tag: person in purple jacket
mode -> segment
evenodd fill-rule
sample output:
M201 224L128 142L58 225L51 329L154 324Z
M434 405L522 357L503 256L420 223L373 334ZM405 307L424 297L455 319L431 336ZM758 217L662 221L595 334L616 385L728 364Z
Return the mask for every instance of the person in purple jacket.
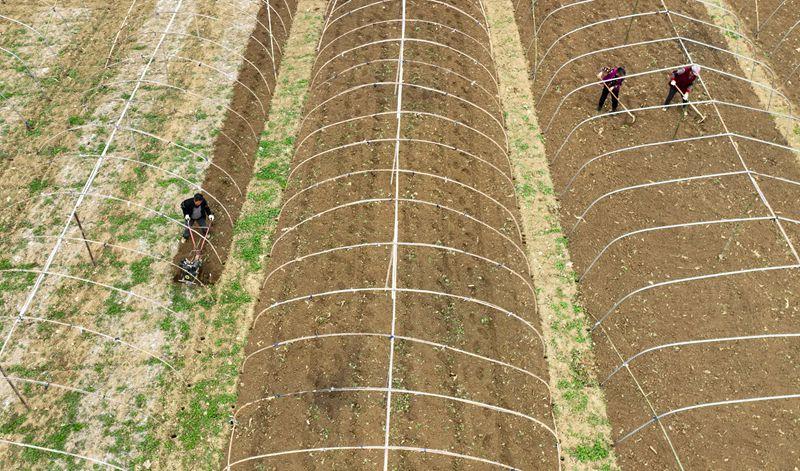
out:
M604 81L601 85L602 89L598 105L597 112L601 111L609 93L609 88L611 91L611 98L612 112L616 111L619 104L619 96L622 83L623 83L626 72L623 66L619 66L613 68L603 67L597 75L598 79Z

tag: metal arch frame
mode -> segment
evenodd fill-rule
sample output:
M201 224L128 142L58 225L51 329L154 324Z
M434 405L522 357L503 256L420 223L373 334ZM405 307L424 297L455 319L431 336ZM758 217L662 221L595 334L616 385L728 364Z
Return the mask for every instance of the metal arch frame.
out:
M176 173L155 165L142 161L123 157L111 156L106 157L115 160L137 164L160 171L187 184L187 185L207 194L217 204L223 209L232 227L234 224L233 219L224 203L212 193L206 190L200 185L189 180ZM63 156L83 158L92 157L98 157L98 154L67 153L69 154L59 154Z
M328 213L355 206L377 203L393 202L394 198L372 198L353 201L332 207L303 219L299 222L285 229L273 242L270 251L270 256L279 241L287 234L294 231L300 226L310 221ZM504 239L514 245L521 254L525 254L521 247L509 237L500 231L484 221L473 216L468 213L456 210L447 206L425 200L417 199L400 198L398 201L414 204L422 204L434 207L455 213L487 228L499 235ZM527 263L527 257L525 259Z
M495 122L503 137L506 145L506 150L508 147L508 139L506 130L502 123L490 112L484 108L474 103L455 94L451 93L427 86L408 83L402 83L403 86L418 89L440 95L446 98L451 97L458 101L474 108L486 115ZM337 99L356 91L368 88L391 86L397 87L402 82L392 81L385 81L360 84L354 86L329 97L307 112L299 124L297 129L302 129L307 120L317 111L324 106ZM313 131L304 138L304 142L310 136L324 129L355 120L376 116L397 113L390 111L374 113L350 118L345 120L327 124ZM410 110L402 110L403 114L424 113Z
M780 46L789 36L800 24L800 20L798 20L798 21L794 23L792 27L788 29L784 35L781 38L775 45L769 53L768 53L770 56L774 54Z
M425 345L435 348L444 349L456 352L506 368L525 374L536 380L543 385L548 392L548 396L552 397L552 391L549 384L541 377L525 369L503 361L440 343L409 336L395 335L394 337L398 340ZM246 356L243 361L241 369L244 371L248 360L252 357L268 350L282 347L304 341L343 337L370 337L389 338L392 334L368 332L338 332L340 333L321 334L298 337L286 340L275 342L273 344L260 348Z
M28 76L30 76L36 83L41 91L42 87L38 77L34 74L28 64L15 53L12 51L0 46L0 51L4 52L8 54L14 58L22 64L26 71Z
M517 469L511 466L484 458L440 449L405 446L391 445L387 447L383 445L359 445L353 446L324 447L288 450L252 456L231 463L229 458L228 463L224 470L229 471L235 466L255 460L262 460L267 458L297 454L337 451L359 451L363 450L378 451L388 450L393 451L401 451L418 453L440 455L471 461L498 467L511 471L517 471ZM229 443L229 457L232 443Z
M281 207L281 212L283 212L285 208L294 198L307 191L328 183L336 181L340 179L358 175L364 175L376 172L391 172L395 169L369 169L349 172L330 177L307 186L293 193L289 198L285 199ZM447 181L445 182L451 181L457 184L462 184L460 181L446 176L442 176L426 172L420 172L409 169L400 169L400 173L415 173L426 174ZM507 180L511 183L510 179Z
M479 66L483 69L492 80L495 86L498 87L498 81L495 75L480 61L456 48L445 44L430 40L418 38L406 38L402 41L418 43L439 47L450 50ZM400 42L402 38L390 38L371 41L354 47L337 54L319 67L314 74L309 84L309 88L312 89L316 81L323 69L334 61L342 58L347 54L360 49L382 44ZM381 0L384 1L395 1L393 0Z
M794 120L800 120L800 117L797 117L750 107L733 103L725 102L714 99L694 101L694 105L717 104L741 108L776 116ZM605 117L619 115L625 113L625 111L618 111L592 116L583 120L575 126L565 138L552 160L554 161L557 159L566 144L577 129L588 122ZM723 134L730 136L774 146L797 152L794 148L763 140L754 137L728 131ZM682 106L679 102L678 104L670 104L666 106L660 105L656 105L638 108L633 111L648 111L663 108L672 108Z
M538 104L541 101L553 82L556 75L568 65L576 61L592 55L625 48L658 43L660 42L685 41L720 52L724 52L732 55L740 59L750 61L761 66L771 74L773 78L773 86L775 79L775 74L768 65L754 58L746 56L705 43L681 36L674 36L667 38L662 38L635 43L621 45L591 51L572 58L561 65L552 75L550 80L537 101ZM779 90L772 86L721 70L701 64L706 69L724 76L744 81L756 86L767 89L772 93L776 93L789 103L789 99ZM632 74L626 76L626 79L645 75L665 70L669 70L669 68L656 68ZM573 93L583 88L593 85L602 84L601 80L577 88L573 90L562 99L561 104ZM548 130L553 118L551 117Z
M540 332L532 323L515 313L492 303L477 298L450 293L414 288L370 287L343 289L308 294L301 296L278 301L261 310L255 318L253 322L254 328L261 316L267 311L271 309L296 302L312 300L316 297L323 297L341 294L366 293L391 293L394 291L399 293L426 294L431 296L451 298L479 305L502 313L522 323L532 331L540 341L543 355L547 355L547 349L545 341Z
M449 253L453 253L470 257L475 258L493 266L501 268L507 271L520 279L528 288L532 296L535 296L535 292L530 282L526 277L505 263L501 262L473 253L442 244L437 244L410 242L398 242L398 246L405 247L416 247L429 248ZM272 270L267 276L262 284L262 290L274 273L284 270L290 265L304 261L308 259L341 251L349 251L354 249L392 246L393 242L370 242L330 248L300 256L286 262Z
M652 11L630 14L602 20L581 26L565 33L559 37L550 45L534 68L534 78L539 69L551 51L560 41L573 34L586 29L605 24L621 20L657 15L662 14L666 14L667 10L656 10Z
M500 103L496 92L493 94L477 81L472 79L450 69L439 65L427 62L408 59L403 59L406 64L420 65L434 68L455 76L465 81L469 82L471 86L476 86L497 105L498 111L502 109L502 105ZM381 58L360 63L337 72L334 76L318 84L317 86L327 85L331 85L332 81L350 71L362 67L382 62L387 62L396 63L398 59L388 58Z
M337 17L333 17L335 11L331 12L329 19L322 31L320 37L320 44L326 33L328 28L334 23L345 17L367 8L395 1L396 0L377 0L377 1L364 5L359 6L354 9L348 11ZM443 6L457 11L479 26L486 34L488 38L490 35L487 26L482 23L476 18L463 10L450 4L437 0L423 0L423 1ZM345 5L350 2L346 2L336 7L337 9Z
M43 193L28 199L47 197L58 195L81 195L99 198L99 199L110 200L124 203L130 206L134 206L145 210L164 218L180 227L186 228L185 223L171 217L167 214L144 205L126 199L104 194L87 191L83 192L69 191L59 191ZM222 261L213 243L198 231L190 226L189 230L197 237L205 241L213 251L219 262ZM60 240L66 239L66 233L63 236L54 236ZM21 200L18 204L27 200Z
M401 138L402 142L407 142L427 144L438 146L480 161L494 168L508 180L512 182L510 176L504 174L499 168L482 158L465 150L444 143L422 139L408 138ZM357 141L339 146L323 151L312 156L299 163L290 173L290 177L300 165L308 161L329 153L334 152L346 148L362 145L369 145L379 143L394 142L394 139L388 138L382 138L378 139L366 140Z
M778 338L800 338L800 333L779 333L777 334L763 334L740 336L719 337L707 339L696 339L667 343L644 349L626 359L623 363L618 366L603 380L603 384L610 380L617 372L627 366L637 358L648 353L664 349L676 347L691 346L703 344L727 342L734 342L746 340L760 340Z
M682 183L692 181L710 179L728 176L748 175L749 172L745 170L732 171L690 176L665 180L653 181L645 183L623 187L608 192L598 197L590 203L577 219L577 221L570 231L570 235L574 232L581 221L584 221L587 214L597 203L608 197L627 191L677 183Z
M109 137L104 144L102 152L95 163L80 192L61 231L60 235L48 256L43 267L43 272L49 270L62 245L62 239L66 234L72 223L72 218L76 213L99 173L104 162L104 158L108 152L117 134L118 130L141 86L141 82L137 82L126 100L122 110ZM45 276L39 273L23 304L19 309L18 318L9 329L0 348L1 357L19 323L19 319L24 317L40 288ZM152 52L148 61L144 66L139 74L139 80L145 79L150 68L166 39L167 33L172 27L177 15L173 15L169 20L165 28L164 34L160 36ZM183 5L184 0L177 0L176 12L180 10Z
M217 41L212 40L199 35L179 32L159 31L148 31L140 31L136 36L153 35L167 34L168 35L196 39L216 46L237 57L248 64L252 69L256 71L261 78L263 83L267 88L270 94L272 93L272 87L267 80L259 68L250 60L240 53L231 49ZM272 61L274 65L274 60Z
M52 57L56 57L58 55L53 50L52 43L47 37L46 35L35 28L33 26L11 17L1 14L0 15L0 19L9 21L13 23L17 24L30 31L40 36L45 39L47 47Z
M118 336L113 336L84 326L51 319L25 315L21 316L13 316L7 315L2 317L9 319L13 319L16 325L23 320L50 323L72 328L78 329L82 332L88 332L126 346L159 361L168 367L174 372L178 373L174 366L156 354L132 344L122 339ZM22 269L1 269L0 273L32 273L58 277L83 282L102 287L115 292L121 292L148 302L173 314L177 313L161 303L129 290L125 290L109 285L91 280L62 273L38 270Z
M699 141L709 139L715 139L721 137L725 137L729 135L728 133L718 133L714 134L705 134L698 136L660 141L651 142L624 147L605 152L591 158L582 164L569 180L559 195L563 198L567 195L574 182L589 165L601 159L626 152L664 145L668 145Z
M487 199L504 210L509 217L513 220L517 229L518 237L522 236L520 225L517 219L509 208L498 200L479 189L450 177L422 171L398 168L400 169L374 169L351 172L323 180L304 188L293 194L291 199L309 190L314 189L324 184L334 182L342 178L347 178L354 175L360 175L374 173L383 173L390 172L414 175L443 180L445 184L452 183L468 190L473 193L483 197ZM281 207L281 213L288 204L290 200L286 200Z
M702 408L757 402L788 399L800 399L800 393L791 394L772 396L765 396L728 400L702 403L671 410L653 417L646 422L616 441L615 444L620 444L652 423L657 422L666 417L675 414Z
M401 22L401 19L391 19L389 20L383 20L370 23L356 27L332 39L320 48L312 65L312 70L322 55L323 52L335 42L359 30L376 26L387 23L394 23ZM457 33L467 38L472 41L485 51L491 58L492 56L490 50L482 43L477 39L467 33L460 30L460 29L451 27L444 24L433 21L421 19L406 19L406 23L421 23L428 24L447 29L454 33Z
M317 153L297 163L291 170L287 179L293 175L302 165L323 155L353 146L366 144L386 142L393 142L397 139L391 138L378 138L374 139L367 139L337 146ZM509 160L510 167L510 158L506 149L501 146L498 142L480 131L465 124L447 117L431 113L412 111L404 111L400 114L409 114L440 119L465 128L486 139L496 146L501 153ZM403 142L410 139L402 138Z
M141 82L147 84L150 86L157 86L182 92L197 98L205 98L199 93L173 85L157 81L146 80ZM253 136L253 141L258 142L257 136L250 122L234 109L227 104L223 106L227 112L231 112L248 125L249 128ZM122 81L110 82L96 86L86 92L94 90L107 86L112 86L121 84L135 82L131 80L124 80ZM219 133L235 145L243 157L248 160L247 156L235 140L228 136L225 132L220 129Z
M722 278L742 274L794 269L800 269L800 264L790 264L788 265L779 265L763 267L756 267L722 272L718 272L681 278L678 278L646 285L628 293L617 300L607 312L595 322L589 331L594 331L607 318L614 312L628 299L640 293L665 286L695 281L717 278Z
M507 414L533 422L548 432L553 438L555 442L558 442L558 437L554 430L542 421L532 416L518 411L487 403L448 395L424 391L391 387L330 387L325 388L292 392L272 395L245 404L234 413L234 421L236 421L236 416L244 409L260 403L276 399L293 397L303 395L312 394L362 392L387 392L390 390L399 394L405 394L453 401L486 409L496 412Z
M113 244L106 242L80 237L64 237L63 239L69 242L80 242L111 247L114 248L144 256L158 262L166 263L176 268L181 269L181 267L170 260L166 258L155 255L149 252L143 251L117 244ZM49 235L31 235L24 238L33 239L46 239L57 238L57 236ZM205 286L196 276L186 273L191 277L201 286Z
M0 442L7 445L33 449L50 453L73 457L95 464L121 471L125 471L125 469L100 459L56 449L9 440L0 437Z
M261 46L262 49L269 58L272 65L273 75L277 80L277 68L275 64L275 55L274 46L277 45L278 53L282 54L281 48L278 42L273 40L273 34L272 29L267 27L260 21L256 14L255 19L258 26L262 27L264 31L268 31L270 39L270 48L268 49L266 45L259 40L256 36L251 34L248 40L252 39ZM190 15L194 18L198 17L215 21L225 23L226 21L214 16L192 12L178 12L179 14ZM230 24L237 27L242 28L242 24L228 20L227 22ZM168 11L158 11L154 14L158 15L164 13L170 14L176 12ZM284 29L284 34L286 34L285 30L285 26L282 25ZM233 5L230 1L227 5Z
M723 224L746 222L769 221L774 219L770 216L757 216L755 217L727 218L723 219L697 221L693 222L656 226L646 228L627 232L613 239L604 246L597 254L578 279L578 283L587 275L607 250L613 245L622 240L635 235L659 231L664 230Z
M757 38L766 25L774 16L787 2L787 0L782 0L780 3L770 15L761 23L759 27L756 31L755 37Z
M255 98L259 105L262 117L266 118L267 115L265 107L262 101L252 89L241 81L235 73L228 73L216 67L201 61L182 56L174 53L164 60L168 63L175 59L177 59L194 64L197 64L203 67L208 68L216 72L225 78L241 85ZM268 86L268 90L272 91Z

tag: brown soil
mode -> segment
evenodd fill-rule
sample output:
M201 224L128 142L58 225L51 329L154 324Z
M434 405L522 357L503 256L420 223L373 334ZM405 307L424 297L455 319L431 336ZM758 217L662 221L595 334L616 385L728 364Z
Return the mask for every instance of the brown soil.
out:
M678 41L636 46L587 56L560 67L568 61L590 51L623 44L628 21L606 23L558 38L578 27L632 12L615 2L597 1L560 10L544 22L528 60L541 60L533 90L542 124L556 192L561 195L562 224L570 239L570 250L577 274L582 275L602 249L614 239L632 231L666 225L730 218L769 216L769 211L746 174L728 175L613 192L626 187L679 178L744 170L736 149L750 170L799 181L800 171L791 152L738 138L718 137L618 152L619 148L674 139L707 136L727 131L786 145L769 116L724 105L697 105L708 119L699 125L692 110L684 119L676 109L639 111L635 125L627 123L625 115L605 116L595 113L599 91L597 84L569 95L575 88L593 82L601 65L625 65L628 75L687 63ZM613 243L581 281L582 303L597 321L606 316L596 334L599 379L607 377L622 361L647 348L679 341L799 331L797 269L726 276L649 288L655 283L744 269L797 264L775 220L693 226L640 233ZM707 343L647 353L604 383L614 438L618 440L659 413L710 402L797 393L798 387L798 339ZM797 398L738 405L715 406L677 413L648 426L615 447L622 465L627 469L676 468L678 459L686 469L791 469L800 463L798 454L787 452L800 437L800 428L785 419L798 411ZM713 99L761 108L748 83L710 71L711 67L739 76L746 76L732 56L686 41L686 46L694 61L707 66L701 77ZM666 93L666 71L627 79L622 91L622 102L631 109L660 105ZM797 219L797 187L768 178L755 177L762 192L777 215ZM643 16L632 22L628 44L676 36L665 14ZM680 35L725 49L725 39L714 29L673 16ZM528 2L518 3L517 18L524 44L533 44L533 25ZM667 1L667 7L709 22L703 7ZM537 2L536 28L559 3ZM638 13L663 9L660 1L638 2ZM782 221L793 245L800 243L795 225ZM691 100L697 101L709 98L702 85L696 84ZM610 153L580 169L589 159Z
M248 344L238 395L238 404L228 463L246 460L234 468L305 469L322 466L332 469L373 469L383 463L389 357L393 350L390 446L445 450L526 469L555 468L558 458L554 437L535 420L553 428L542 341L525 323L540 325L525 258L507 152L483 14L476 3L462 0L451 4L478 19L480 24L451 8L420 0L408 1L400 137L432 142L399 141L399 212L395 215L392 170L397 128L395 85L399 40L358 47L373 41L400 38L401 2L363 7L370 1L351 0L331 13L316 65L271 259ZM398 448L388 454L391 469L479 469L479 462ZM397 299L392 343L391 256L395 216L398 223ZM302 451L311 448L364 446L363 450ZM378 21L395 21L365 27L345 36L346 31ZM462 54L424 41L435 41L459 50ZM487 112L454 98L465 98ZM334 249L357 244L375 244L338 250ZM458 251L447 251L430 245L448 246ZM316 337L280 344L306 335ZM407 290L428 290L440 296ZM259 457L284 451L292 454ZM478 299L482 305L458 297Z
M731 5L743 23L745 34L756 42L769 60L770 65L776 74L775 81L793 102L795 107L800 105L800 89L797 85L800 81L800 25L796 24L800 18L797 6L793 1L768 0L756 2L759 10L757 19L755 8L756 3L739 0L730 0L726 3Z
M206 248L199 278L203 284L215 283L221 275L230 252L234 227L246 196L244 192L253 174L254 164L259 142L253 135L253 130L258 133L263 130L269 110L272 94L276 85L273 70L279 68L283 47L288 37L292 17L296 8L296 1L272 0L268 3L263 3L258 13L258 22L247 45L231 101L220 132L215 141L212 161L215 165L208 168L202 187L216 198L210 203L217 216L213 223L208 240L216 249L216 255ZM176 265L189 256L193 248L189 242L181 245L173 260ZM274 9L269 16L279 15L286 27L285 31L276 18L272 18L272 40L269 32L268 4ZM271 40L279 46L274 48L274 64L269 49ZM175 280L179 279L184 272L176 269ZM230 220L219 206L224 205L230 216Z

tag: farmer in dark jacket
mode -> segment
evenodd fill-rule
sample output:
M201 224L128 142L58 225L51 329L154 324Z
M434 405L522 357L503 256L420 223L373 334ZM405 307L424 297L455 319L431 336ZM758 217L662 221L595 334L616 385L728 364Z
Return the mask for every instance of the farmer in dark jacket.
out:
M190 232L189 228L195 223L199 226L200 232L205 238L208 229L206 220L213 221L214 216L207 202L201 193L196 193L193 198L188 198L181 203L181 207L186 223L183 233L183 242L190 237Z
M598 79L604 81L601 85L602 89L597 110L599 112L601 111L608 95L610 88L612 96L611 98L612 112L616 111L619 104L619 96L622 83L626 74L624 67L620 66L612 68L603 67L597 75Z
M693 83L699 75L700 71L700 66L696 65L692 65L690 68L682 67L670 73L669 78L669 90L665 101L663 110L666 110L666 106L670 103L678 91L681 93L683 101L683 108L685 109Z

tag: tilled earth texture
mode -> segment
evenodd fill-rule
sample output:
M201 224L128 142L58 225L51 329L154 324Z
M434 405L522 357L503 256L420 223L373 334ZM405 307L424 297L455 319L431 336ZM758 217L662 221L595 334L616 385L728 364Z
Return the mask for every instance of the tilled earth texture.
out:
M800 9L793 1L771 0L752 2L741 0L728 0L728 3L738 15L746 36L754 40L769 63L771 70L770 77L774 83L782 87L788 97L793 100L794 107L800 106L800 67Z
M557 469L560 457L551 412L545 353L521 231L486 19L479 2L416 0L380 2L354 0L329 4L271 258L242 368L237 409L226 464L233 469L480 469L499 467L521 469Z
M763 109L734 57L725 51L724 33L713 26L704 6L694 2L643 0L631 5L599 0L563 4L547 1L516 3L516 17L535 79L534 91L555 186L585 307L593 318L599 378L605 389L615 448L624 469L796 469L800 463L800 395L800 314L798 198L800 175L795 156L776 129L771 115ZM706 119L702 123L693 109L682 115L679 98L666 110L660 109L667 93L667 72L692 62L704 67L690 97ZM621 94L622 103L636 114L635 124L623 110L596 112L601 88L595 74L603 66L625 65L628 75Z

